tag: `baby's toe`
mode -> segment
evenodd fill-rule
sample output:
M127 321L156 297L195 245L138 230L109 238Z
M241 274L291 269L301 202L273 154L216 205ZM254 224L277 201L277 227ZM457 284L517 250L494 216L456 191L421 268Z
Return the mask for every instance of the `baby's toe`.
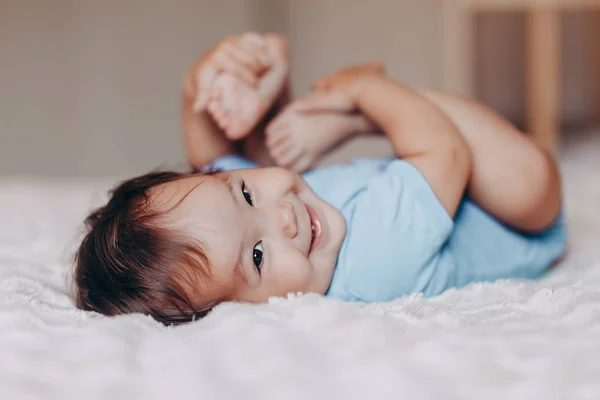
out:
M268 125L268 126L265 131L267 134L276 135L280 134L285 130L289 129L289 124L287 120L278 120Z
M222 101L223 93L223 91L221 87L219 86L214 86L211 91L211 100L218 101Z
M206 106L206 108L211 115L213 115L215 114L216 104L214 101L209 101Z
M286 168L290 168L297 162L300 157L301 154L292 149L286 153L281 157L280 156L279 165Z
M211 102L209 105L209 110L214 119L218 125L221 129L225 129L227 125L228 119L228 114L225 109L221 107L219 103Z
M295 160L295 162L291 164L288 168L295 172L300 173L305 172L308 168L308 166L305 158L301 157L299 159Z
M207 112L214 118L212 119L218 120L219 118L219 114L217 105L213 101L209 101L206 106Z
M210 101L207 107L212 116L213 115L216 119L221 119L223 116L225 112L218 102L214 101Z
M223 115L226 111L222 105L220 101L215 100L211 99L207 107L212 114L214 114L214 116L218 116Z
M281 127L290 125L291 120L291 116L292 112L288 110L285 110L279 114L272 122L270 125L275 129L281 128Z
M240 139L248 135L252 129L251 125L247 122L243 120L239 120L238 125L235 130L234 134L236 138L236 139Z
M226 131L227 136L228 136L230 131L231 131L232 127L236 120L235 116L234 116L227 110L224 115L223 118L224 128Z
M232 118L231 122L227 130L227 137L232 140L238 140L244 137L247 132L247 124L242 120L238 117L239 118Z
M290 146L294 140L293 130L290 126L285 126L280 130L273 134L268 138L271 144L274 146L282 145L286 141Z
M293 147L288 141L283 143L276 146L272 147L271 154L272 158L276 161L278 165L283 166L292 159L296 155Z

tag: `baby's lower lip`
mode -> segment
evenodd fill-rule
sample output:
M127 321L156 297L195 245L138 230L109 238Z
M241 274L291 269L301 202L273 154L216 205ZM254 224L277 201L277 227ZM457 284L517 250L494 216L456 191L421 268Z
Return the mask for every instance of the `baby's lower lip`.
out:
M322 226L321 221L318 214L313 208L306 204L306 207L310 217L311 227L314 226L314 239L311 244L309 251L309 255L321 243L323 234L322 233Z

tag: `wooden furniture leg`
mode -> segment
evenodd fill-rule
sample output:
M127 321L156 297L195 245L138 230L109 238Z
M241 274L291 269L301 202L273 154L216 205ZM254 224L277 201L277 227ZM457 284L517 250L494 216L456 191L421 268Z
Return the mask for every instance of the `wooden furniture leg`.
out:
M526 101L527 112L526 117L527 128L536 142L548 150L555 152L557 148L560 128L559 118L560 66L560 38L559 15L557 11L549 8L537 8L528 12L526 32L527 36Z
M474 75L475 71L474 64L474 25L473 10L469 6L462 4L461 0L453 1L441 1L442 21L442 84L443 90L449 92L470 97L474 97Z

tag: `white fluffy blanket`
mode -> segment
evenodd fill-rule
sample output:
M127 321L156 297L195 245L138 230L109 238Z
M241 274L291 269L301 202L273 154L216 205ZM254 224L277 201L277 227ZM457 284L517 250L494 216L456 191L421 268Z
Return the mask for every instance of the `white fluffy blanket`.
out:
M0 183L0 399L157 399L161 398L326 399L467 399L600 399L600 145L594 150L587 144L568 153L564 166L571 240L569 256L552 274L538 282L503 281L492 284L475 284L461 290L451 290L436 298L426 300L417 295L386 304L353 305L314 295L275 299L265 305L223 304L205 319L183 327L166 328L139 314L114 318L76 311L65 289L72 251L77 241L76 229L87 211L103 197L106 183L3 179Z

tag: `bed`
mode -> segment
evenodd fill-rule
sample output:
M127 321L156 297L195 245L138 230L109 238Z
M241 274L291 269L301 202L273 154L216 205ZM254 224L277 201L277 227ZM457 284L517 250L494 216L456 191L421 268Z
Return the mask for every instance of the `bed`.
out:
M599 135L572 144L565 150L563 160L568 218L571 233L568 256L547 277L536 282L510 281L471 285L428 300L416 294L387 304L360 305L345 303L315 295L295 295L263 305L223 304L205 319L185 326L166 328L142 314L110 318L74 309L68 290L72 251L77 244L80 222L90 207L101 202L111 180L84 181L25 178L2 178L0 186L0 398L5 399L136 399L183 398L306 399L310 398L339 399L447 399L600 399L600 155Z

